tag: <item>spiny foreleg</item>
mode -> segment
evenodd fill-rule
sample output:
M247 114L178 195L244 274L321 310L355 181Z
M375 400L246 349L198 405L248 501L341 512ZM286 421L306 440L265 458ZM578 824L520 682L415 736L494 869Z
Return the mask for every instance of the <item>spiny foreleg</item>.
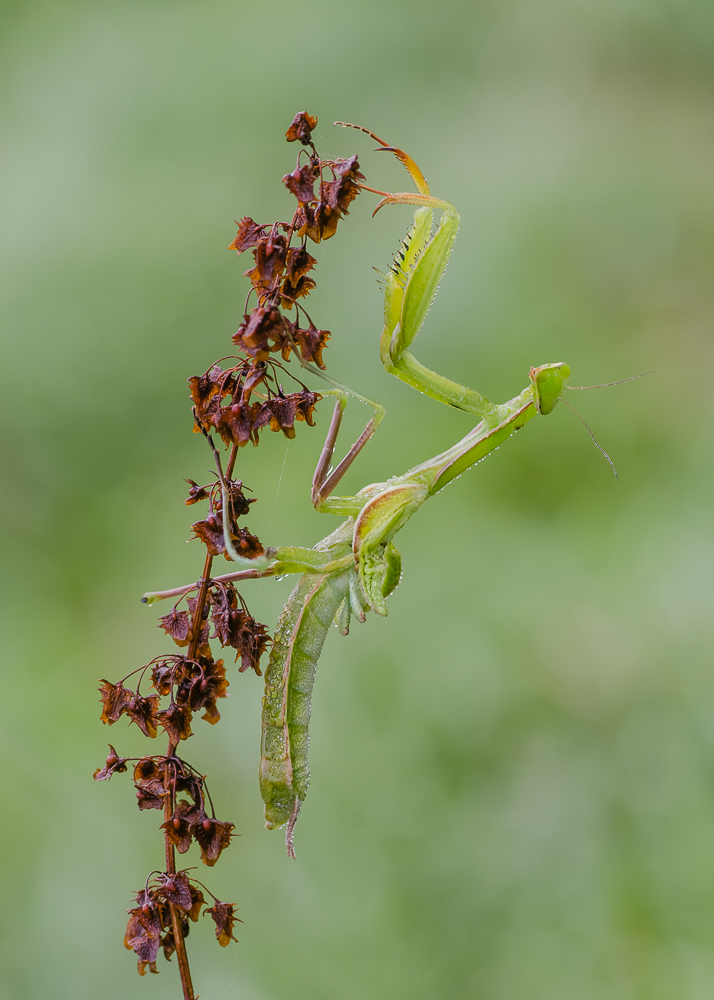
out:
M453 205L432 196L423 174L411 157L403 151L387 144L372 132L359 126L339 123L365 132L377 141L382 149L392 151L406 168L417 188L417 192L386 193L367 188L384 196L375 209L375 213L386 205L408 204L416 207L413 222L390 271L385 277L385 322L380 345L380 356L386 370L411 386L441 402L477 415L489 424L498 419L496 406L478 392L435 373L420 363L409 350L421 327L431 306L446 268L459 226L460 217ZM437 230L432 233L433 210L442 212Z

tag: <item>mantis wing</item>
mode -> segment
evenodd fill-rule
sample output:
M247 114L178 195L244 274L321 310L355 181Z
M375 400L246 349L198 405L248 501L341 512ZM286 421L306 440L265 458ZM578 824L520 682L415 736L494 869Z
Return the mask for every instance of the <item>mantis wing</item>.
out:
M310 776L308 761L309 728L312 692L317 664L330 626L340 607L348 596L349 584L349 570L338 574L323 576L311 573L303 575L287 602L279 620L265 677L265 693L263 701L260 785L265 807L266 827L273 829L291 822L288 832L288 849L291 854L291 833L299 808L306 795Z

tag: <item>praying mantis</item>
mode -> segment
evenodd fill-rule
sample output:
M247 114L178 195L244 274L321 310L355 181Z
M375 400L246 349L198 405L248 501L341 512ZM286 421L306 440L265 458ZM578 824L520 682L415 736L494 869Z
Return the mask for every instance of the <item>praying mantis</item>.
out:
M301 575L279 618L265 675L259 781L269 830L287 825L287 852L294 858L293 831L309 785L308 747L312 692L318 660L332 622L346 636L353 616L363 623L368 612L387 615L387 600L401 577L401 561L393 538L426 501L497 448L536 415L549 415L562 397L570 375L570 367L561 361L530 368L528 385L509 401L497 405L478 392L425 368L410 351L437 292L458 231L459 215L452 205L433 196L421 170L410 156L360 126L338 123L368 133L383 150L393 152L409 173L417 191L392 193L361 186L383 196L374 213L388 205L413 205L414 217L391 271L385 276L384 321L379 354L386 370L412 387L442 403L474 415L479 421L463 438L447 450L384 482L369 484L353 496L333 495L342 478L373 434L385 413L381 405L334 381L303 358L303 367L333 385L326 395L336 396L330 427L312 479L312 502L317 511L344 517L341 524L312 548L282 547L267 550L258 558L246 559L235 550L225 518L224 537L226 552L241 568L216 580L243 580L293 574ZM333 469L332 461L343 415L349 395L370 406L374 412L361 435ZM224 510L229 508L227 485L221 474ZM433 229L435 212L441 213L437 227Z

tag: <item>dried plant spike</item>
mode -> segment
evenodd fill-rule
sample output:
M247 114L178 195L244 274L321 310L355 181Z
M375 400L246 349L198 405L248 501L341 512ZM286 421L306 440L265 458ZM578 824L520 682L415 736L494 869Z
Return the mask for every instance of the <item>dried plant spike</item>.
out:
M289 143L298 140L304 145L311 144L311 134L316 126L318 121L317 117L312 116L303 111L296 114L286 133L286 138Z
M234 583L272 574L275 558L243 521L257 500L235 471L239 452L249 444L257 447L270 431L293 440L299 423L314 427L314 410L322 397L297 376L317 372L325 379L323 353L332 334L315 323L305 308L305 300L317 285L312 274L317 263L304 246L308 235L315 241L331 237L362 187L356 154L340 160L321 160L311 137L318 119L304 111L295 116L285 137L301 146L296 167L282 178L298 202L292 221L257 222L249 215L242 216L230 247L239 255L250 253L253 263L245 272L251 289L233 340L233 351L188 380L194 431L205 439L214 468L213 479L204 485L189 477L186 505L205 504L190 531L204 549L203 571L195 584L176 590L176 603L156 624L175 646L117 682L101 680L102 723L113 726L123 716L154 741L161 731L167 742L165 750L132 760L137 807L143 812L162 811L163 871L151 873L130 911L125 943L136 955L139 974L156 973L159 953L169 960L176 955L185 1000L193 1000L194 994L185 942L190 922L198 919L205 899L186 871L176 870L176 857L198 849L202 863L213 868L234 837L235 823L217 819L206 781L181 755L196 729L196 713L211 726L220 721L219 702L228 696L229 672L261 676L261 660L273 641L266 626L256 621ZM209 911L222 947L234 940L235 906L216 900ZM129 762L111 746L104 765L94 771L95 780L103 781L128 770ZM218 556L238 564L239 571L214 577L213 565ZM234 653L235 668L213 655L212 642ZM146 595L145 604L167 595ZM230 450L224 459L221 444Z

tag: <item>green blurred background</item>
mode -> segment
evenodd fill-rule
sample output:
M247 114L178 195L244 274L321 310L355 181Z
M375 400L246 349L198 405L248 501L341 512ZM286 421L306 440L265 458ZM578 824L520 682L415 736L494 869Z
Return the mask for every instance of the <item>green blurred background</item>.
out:
M414 154L437 194L458 206L463 220L453 260L416 349L421 360L501 401L523 388L531 364L567 360L576 384L594 384L657 368L641 382L570 396L618 466L619 484L578 420L562 406L428 504L399 536L405 572L388 617L328 638L313 703L312 787L297 830L298 862L287 861L281 834L264 831L257 781L261 681L235 672L220 726L198 725L185 755L209 775L219 817L234 820L241 835L216 868L198 872L216 893L240 906L239 944L220 950L207 919L188 940L201 1000L384 1000L708 1000L714 993L714 678L712 674L711 331L714 320L714 9L709 0L466 0L308 3L153 0L5 0L0 17L3 301L2 514L2 940L0 993L9 1000L178 997L176 963L142 980L121 943L131 894L162 858L158 813L138 813L128 775L94 785L109 737L124 754L147 752L136 728L100 726L96 678L117 678L168 647L140 593L196 579L203 555L189 537L184 477L205 481L210 457L191 427L185 379L229 351L246 292L245 261L225 249L242 214L269 221L293 210L280 179L295 161L282 136L296 110L318 114L317 145L325 157L358 153L369 184L391 190L406 186L401 168L363 136L331 129L334 118L361 122ZM312 312L334 335L327 357L332 374L386 404L388 418L347 479L346 490L396 473L455 441L471 424L384 374L377 355L381 302L372 267L386 268L409 219L408 208L393 208L370 220L374 196L363 195L333 240L321 246ZM301 425L294 443L266 432L261 449L242 451L239 472L260 497L249 522L265 543L312 545L337 523L311 510L308 488L329 415L323 406L314 432ZM245 588L253 613L272 626L292 584L286 580ZM356 434L367 412L354 405L347 428Z

